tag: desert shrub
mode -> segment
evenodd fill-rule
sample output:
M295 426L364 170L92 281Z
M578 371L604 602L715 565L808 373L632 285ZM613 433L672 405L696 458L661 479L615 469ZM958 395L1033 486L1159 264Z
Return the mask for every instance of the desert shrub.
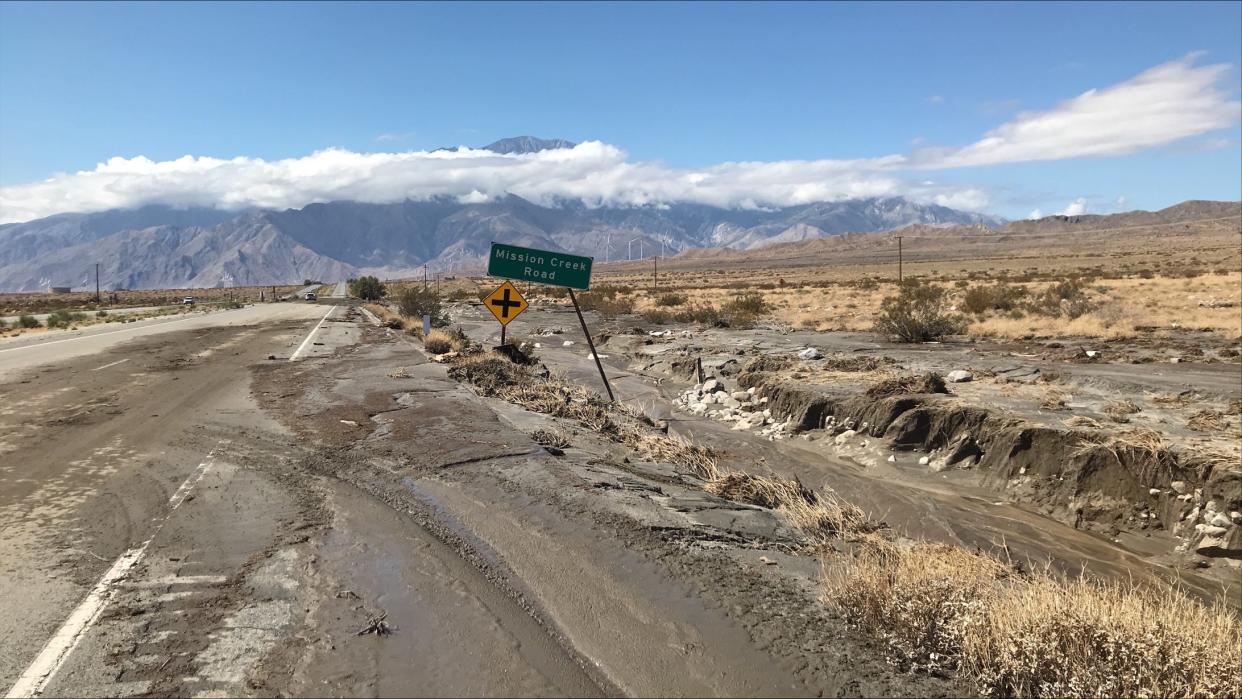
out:
M445 299L449 301L461 301L478 298L478 294L467 289L461 288L450 291L445 295Z
M745 314L756 316L763 314L768 310L768 305L762 295L756 292L751 292L736 296L726 307L729 312Z
M649 309L642 312L641 317L647 322L658 325L662 325L668 322L672 319L672 314L667 311L660 309Z
M1080 280L1070 279L1053 284L1038 295L1028 306L1028 310L1046 315L1076 318L1092 310L1095 306L1087 295L1084 284Z
M102 309L95 312L96 318L105 318L109 315L107 309Z
M228 310L235 309L239 309L243 307L242 303L235 300L229 300L220 304L220 308Z
M579 307L585 311L594 311L606 317L632 313L634 304L632 299L619 294L618 287L611 287L603 286L596 290L589 291L577 296Z
M679 309L672 316L676 322L689 323L697 323L714 327L727 325L727 321L718 308L709 304L695 304L695 305Z
M47 327L51 328L68 327L74 323L83 321L86 317L84 313L59 310L50 314L46 320Z
M375 276L363 276L350 283L350 295L366 301L376 301L384 298L387 294L387 290L384 284L379 281Z
M1010 311L1016 308L1019 302L1026 294L1025 289L1004 283L998 283L991 285L972 286L964 293L961 305L962 310L968 313L981 314L991 310L1004 311Z
M442 302L438 293L433 289L420 287L416 285L407 287L398 292L396 299L398 310L402 316L409 318L420 318L425 315L430 315L433 323L442 323Z
M655 305L663 307L671 307L680 306L686 303L687 299L685 295L673 292L674 293L666 293L661 295L655 299Z
M945 291L939 287L915 282L904 282L896 296L884 298L876 325L876 330L902 342L918 342L931 341L960 331L963 325L960 317L947 311Z

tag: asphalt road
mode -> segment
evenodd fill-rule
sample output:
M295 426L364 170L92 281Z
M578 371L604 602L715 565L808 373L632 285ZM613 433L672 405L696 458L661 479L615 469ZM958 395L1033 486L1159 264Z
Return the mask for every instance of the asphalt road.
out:
M328 295L329 298L344 298L348 296L347 284L344 280L337 283L331 294Z

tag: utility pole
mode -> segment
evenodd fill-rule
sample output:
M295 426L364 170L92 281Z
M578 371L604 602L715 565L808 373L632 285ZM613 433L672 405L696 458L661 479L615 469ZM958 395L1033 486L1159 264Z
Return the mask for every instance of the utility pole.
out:
M653 291L658 290L658 264L659 256L653 256Z
M424 266L424 290L426 291L428 288L428 271L426 263Z
M99 271L99 263L95 263L95 285L96 287L95 302L99 303L101 299L100 294Z
M899 285L903 283L903 261L902 242L903 236L896 236L898 241L899 255Z

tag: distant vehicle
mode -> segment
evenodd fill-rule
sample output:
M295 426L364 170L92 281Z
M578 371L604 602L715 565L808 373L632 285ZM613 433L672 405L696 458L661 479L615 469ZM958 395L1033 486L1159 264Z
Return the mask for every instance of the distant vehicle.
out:
M305 294L305 300L310 301L317 301L317 294L314 292L309 292Z
M192 306L196 304L196 298L192 296L183 297L182 302L183 305Z

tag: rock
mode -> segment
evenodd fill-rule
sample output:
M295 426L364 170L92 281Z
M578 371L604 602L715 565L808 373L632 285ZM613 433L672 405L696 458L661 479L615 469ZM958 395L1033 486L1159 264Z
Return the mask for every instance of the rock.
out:
M895 455L890 455L887 459L887 461L891 463L895 463L896 459Z
M705 393L714 393L718 391L724 391L725 389L724 384L715 378L706 380L703 384L702 389Z
M730 396L733 400L741 402L747 402L750 400L751 394L745 391L735 391L730 394Z
M702 416L706 414L708 408L707 408L706 404L699 402L701 403L694 403L689 406L689 412L695 415Z
M930 460L930 456L923 456L918 460L919 465L925 466L929 464Z
M1093 350L1086 350L1084 353L1086 357L1091 358L1095 358L1099 356L1100 352Z
M1226 527L1214 526L1202 526L1201 532L1206 536L1213 537L1221 537L1228 533L1228 529Z
M953 383L966 382L973 380L973 374L964 370L955 370L948 373L945 378L948 381Z
M576 343L575 342L571 340L565 340L567 341L563 341L562 346L564 347L568 347L572 346Z
M971 461L971 466L983 453L976 440L969 435L964 433L956 439L947 447L944 462L945 466L953 465L965 461Z
M837 435L834 439L834 443L838 446L843 446L852 438L858 434L853 430L847 430Z
M750 395L753 396L756 392L756 388L752 386L752 387L748 388L746 392Z
M1188 489L1187 484L1183 481L1171 481L1170 486L1174 491L1180 495L1184 495L1188 493Z
M741 402L738 400L731 397L725 397L722 402L725 406L729 408L736 409L741 407Z
M538 342L537 342L533 344L533 347L536 349L540 349L542 348L542 344Z
M821 351L814 347L809 347L797 353L797 355L800 359L811 360L821 359L823 355Z
M343 419L338 422L351 426L356 427L358 426L358 422L351 420L345 420Z
M1229 512L1229 516L1234 523L1242 523L1242 512L1234 511Z
M1173 357L1169 359L1170 364L1171 363L1176 364L1181 362L1181 358L1179 357Z
M1154 496L1155 495L1159 495L1163 492L1159 489L1155 488L1151 488L1150 490L1149 488L1149 494Z
M1229 527L1233 523L1229 517L1222 513L1214 513L1211 517L1207 519L1207 523L1215 527L1224 528Z

